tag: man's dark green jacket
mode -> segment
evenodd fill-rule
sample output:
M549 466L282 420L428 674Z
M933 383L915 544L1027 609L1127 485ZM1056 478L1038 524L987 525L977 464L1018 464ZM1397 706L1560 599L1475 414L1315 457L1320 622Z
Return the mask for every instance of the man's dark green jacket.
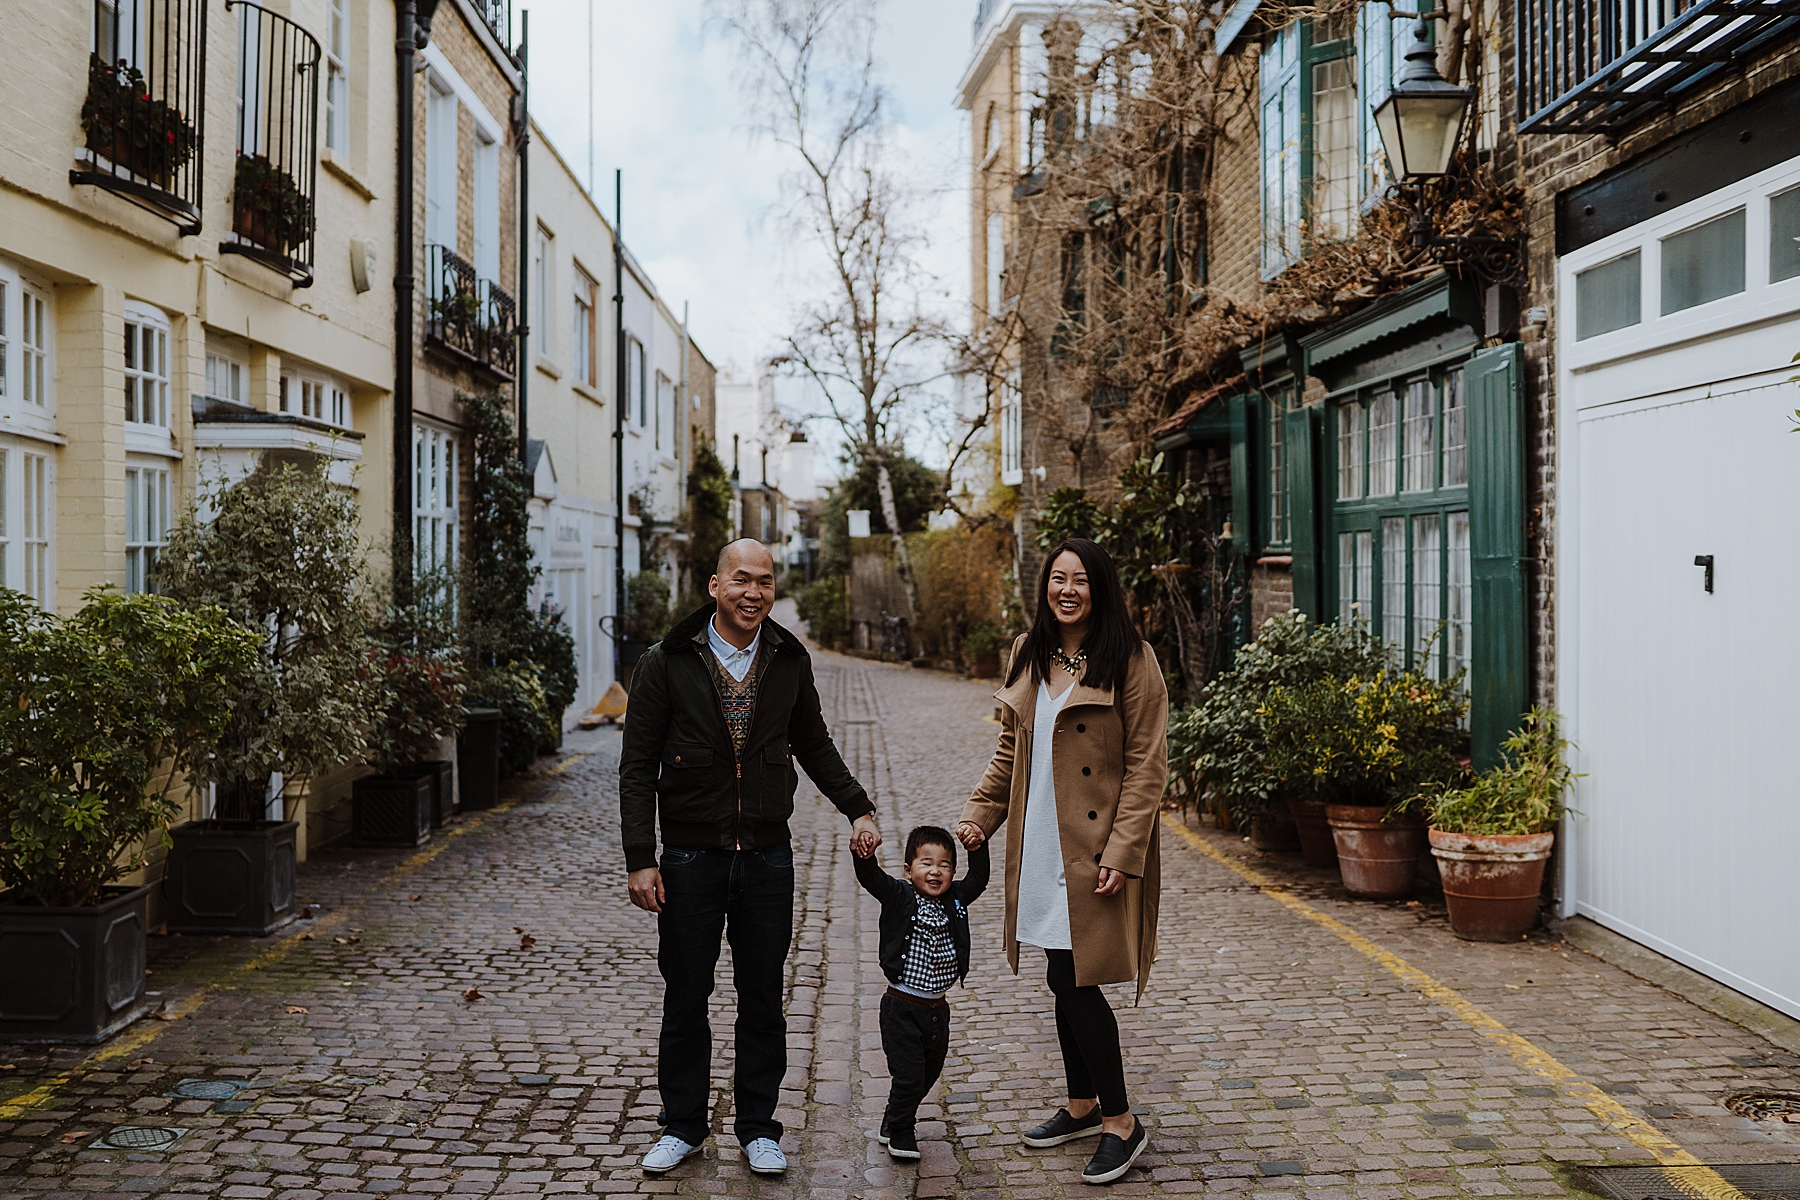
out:
M763 666L747 743L740 755L735 753L707 662L708 624L716 609L710 604L679 622L639 660L632 682L620 766L620 799L623 847L629 872L656 865L656 824L660 817L663 845L691 849L765 848L787 842L797 782L796 759L822 794L851 820L874 811L873 805L838 753L822 715L809 655L799 638L766 618L761 626Z

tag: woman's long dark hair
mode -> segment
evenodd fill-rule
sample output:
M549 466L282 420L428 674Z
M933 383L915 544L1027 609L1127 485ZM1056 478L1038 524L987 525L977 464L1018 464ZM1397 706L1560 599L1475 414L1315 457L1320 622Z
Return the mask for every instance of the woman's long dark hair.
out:
M1088 628L1081 647L1086 654L1086 667L1079 682L1087 686L1117 691L1121 687L1133 656L1138 653L1143 645L1129 612L1117 569L1109 554L1096 542L1082 538L1066 538L1046 554L1040 576L1035 617L1024 642L1014 660L1007 679L1009 687L1028 666L1037 680L1046 680L1052 667L1051 651L1060 647L1060 630L1047 592L1055 560L1066 551L1076 554L1087 574L1091 607Z

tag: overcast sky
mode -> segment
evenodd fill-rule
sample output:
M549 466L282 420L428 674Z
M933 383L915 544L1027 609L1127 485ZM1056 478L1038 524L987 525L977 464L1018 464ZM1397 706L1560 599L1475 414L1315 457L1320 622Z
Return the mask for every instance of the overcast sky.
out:
M733 47L724 31L708 24L705 0L530 0L530 102L535 118L575 171L585 176L589 159L588 28L593 13L593 185L610 217L613 170L624 170L623 230L628 244L678 318L687 301L694 339L716 365L745 372L773 351L807 293L801 267L779 221L781 154L747 130ZM966 64L976 0L881 0L881 80L890 92L895 143L925 195L920 218L932 237L925 259L953 316L967 313L966 116L952 105L953 90ZM928 445L908 446L932 459Z

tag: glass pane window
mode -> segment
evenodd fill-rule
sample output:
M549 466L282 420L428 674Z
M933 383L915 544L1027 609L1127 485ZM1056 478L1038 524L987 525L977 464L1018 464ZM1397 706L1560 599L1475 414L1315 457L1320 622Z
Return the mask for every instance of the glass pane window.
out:
M1441 486L1447 488L1468 485L1468 471L1466 414L1464 387L1465 383L1464 372L1460 368L1446 373L1443 388L1443 438L1442 457L1443 469Z
M1576 340L1582 340L1638 324L1641 319L1641 251L1634 250L1625 255L1576 274Z
M1286 408L1280 393L1269 398L1269 452L1268 456L1269 476L1269 543L1284 544L1289 540L1289 514L1288 510L1283 437Z
M243 403L243 369L241 364L217 355L208 353L205 363L205 387L207 397L238 403Z
M1412 26L1410 22L1391 19L1388 7L1366 3L1358 8L1358 29L1357 62L1361 78L1360 96L1362 163L1362 196L1379 192L1389 181L1384 149L1373 115L1374 109L1387 97L1404 66L1404 53L1410 43Z
M1293 22L1272 37L1261 60L1261 144L1263 155L1263 266L1265 274L1277 272L1298 256L1300 220L1300 152L1299 21Z
M1770 282L1773 283L1800 276L1800 187L1794 187L1772 196L1769 202L1770 230Z
M1446 522L1447 541L1445 569L1444 655L1446 670L1452 675L1458 671L1467 671L1471 661L1471 627L1472 593L1468 511L1447 513Z
M327 420L336 425L347 427L350 423L350 402L348 394L334 386L330 388L327 406Z
M166 544L169 525L169 470L145 466L131 466L126 469L126 535L127 567L126 588L128 592L152 591L149 580L155 569L161 551Z
M24 402L42 407L47 406L49 374L47 367L49 352L46 305L44 298L29 290L22 290L20 353L21 398Z
M1661 240L1661 313L1667 315L1745 291L1746 212L1742 208Z
M1437 679L1442 647L1439 630L1442 619L1440 569L1440 518L1436 513L1412 517L1412 609L1413 623L1411 649L1413 665L1421 669L1429 677Z
M1404 444L1404 491L1430 491L1435 485L1435 469L1433 427L1434 389L1429 379L1420 379L1407 384L1403 426Z
M1339 619L1345 622L1367 622L1372 615L1373 599L1371 593L1373 574L1372 549L1372 532L1365 530L1339 533Z
M1403 516L1382 519L1381 637L1395 647L1404 647L1406 634L1407 571L1406 520Z
M1357 158L1357 126L1355 110L1355 86L1349 57L1313 65L1311 193L1313 236L1321 240L1345 240L1355 232L1360 174Z
M594 333L595 285L590 278L578 270L575 275L573 289L572 353L576 381L591 386L595 383L594 346Z
M9 568L12 545L9 518L9 469L10 455L4 447L0 447L0 587L12 586Z
M537 353L547 357L550 353L549 337L552 254L552 240L547 231L540 227L536 231L535 247L535 279L536 285L534 322L537 334Z
M11 290L7 282L0 280L0 400L9 397L9 382L8 367L10 356L10 343L8 319L11 295Z
M422 575L433 574L447 578L456 570L458 541L457 493L458 487L458 447L453 434L424 424L415 425L414 448L414 542L415 570Z
M1352 500L1361 498L1363 478L1363 452L1364 410L1360 404L1351 401L1340 406L1336 413L1337 433L1337 499Z
M1373 496L1386 496L1395 494L1397 481L1397 399L1391 391L1379 395L1371 402L1369 416L1369 474L1368 495Z
M329 0L328 27L326 46L327 69L325 138L327 147L340 155L348 153L348 77L346 66L348 59L348 32L345 8L348 0Z
M49 521L52 509L47 457L28 453L22 455L22 473L20 533L23 553L21 590L44 608L51 604L49 552L50 544Z
M1015 367L1001 383L1000 398L1000 465L1003 484L1016 485L1023 481L1022 458L1022 399L1018 371Z
M168 328L146 320L126 320L125 325L125 419L130 422L166 427L169 422Z

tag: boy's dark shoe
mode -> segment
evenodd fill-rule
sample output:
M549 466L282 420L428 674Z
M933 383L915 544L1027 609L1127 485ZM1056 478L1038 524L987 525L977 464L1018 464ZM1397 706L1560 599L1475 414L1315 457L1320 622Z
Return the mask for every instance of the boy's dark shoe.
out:
M921 1156L914 1131L884 1131L880 1140L886 1146L891 1157L897 1160L919 1160Z
M1096 1135L1101 1132L1102 1118L1097 1106L1082 1118L1073 1118L1065 1108L1059 1108L1053 1117L1022 1135L1022 1141L1029 1146L1039 1148L1053 1147L1077 1139Z
M1136 1121L1131 1136L1122 1139L1112 1133L1103 1133L1094 1155L1083 1171L1083 1181L1092 1184L1108 1184L1120 1178L1128 1171L1148 1145L1147 1133L1141 1121Z

